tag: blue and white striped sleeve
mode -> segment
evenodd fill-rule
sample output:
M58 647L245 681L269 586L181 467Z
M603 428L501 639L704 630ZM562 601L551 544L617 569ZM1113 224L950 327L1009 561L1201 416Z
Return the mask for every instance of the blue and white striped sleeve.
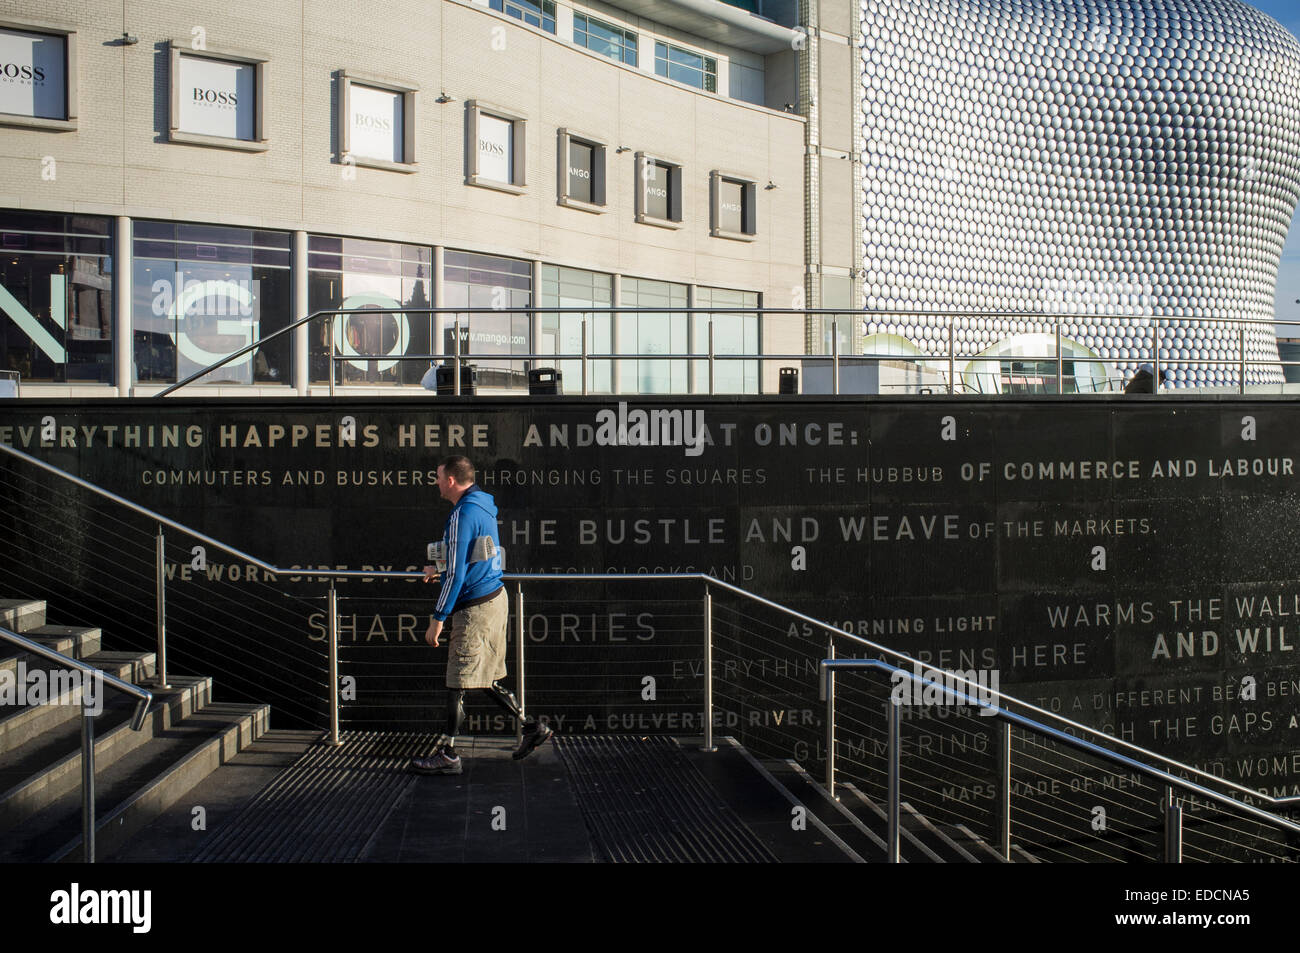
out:
M459 532L461 510L454 510L448 521L446 537L447 551L447 568L443 575L443 581L433 615L436 620L445 621L452 613L466 576L469 537Z

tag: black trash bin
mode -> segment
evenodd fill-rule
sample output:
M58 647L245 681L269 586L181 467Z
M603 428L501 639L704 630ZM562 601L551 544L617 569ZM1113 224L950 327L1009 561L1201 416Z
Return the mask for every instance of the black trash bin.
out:
M528 371L528 387L530 395L555 396L562 395L562 372L552 368L536 368Z
M779 369L779 394L784 395L795 395L799 394L799 372L797 368L793 367L783 367Z
M455 385L454 368L449 364L444 364L436 367L436 387L438 396L455 396ZM466 365L461 367L460 378L460 394L472 396L476 395L476 368L472 365Z

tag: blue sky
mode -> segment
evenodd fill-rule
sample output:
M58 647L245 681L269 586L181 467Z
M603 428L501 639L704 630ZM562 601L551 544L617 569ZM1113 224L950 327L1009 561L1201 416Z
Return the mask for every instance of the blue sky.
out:
M1300 297L1300 214L1292 222L1283 254L1279 273L1278 290L1276 301L1276 315L1278 319L1300 320L1300 304L1295 303ZM1249 4L1279 21L1295 35L1300 38L1300 4L1293 0L1248 0Z

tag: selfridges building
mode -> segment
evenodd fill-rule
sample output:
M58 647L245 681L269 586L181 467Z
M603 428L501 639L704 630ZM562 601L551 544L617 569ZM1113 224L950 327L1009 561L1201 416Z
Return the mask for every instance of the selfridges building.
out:
M1300 194L1300 42L1271 18L1235 0L954 0L871 0L863 12L865 239L863 278L867 311L953 313L953 350L970 377L999 361L1054 353L1055 322L1032 315L1061 315L1064 356L1104 358L1124 378L1151 357L1157 338L1162 379L1175 388L1235 382L1242 330L1248 360L1278 360L1271 321L1280 256ZM865 352L948 354L948 318L881 314L867 317ZM1248 383L1278 383L1281 367L1261 363L1247 370ZM1081 391L1107 373L1103 364L1078 363L1076 373Z

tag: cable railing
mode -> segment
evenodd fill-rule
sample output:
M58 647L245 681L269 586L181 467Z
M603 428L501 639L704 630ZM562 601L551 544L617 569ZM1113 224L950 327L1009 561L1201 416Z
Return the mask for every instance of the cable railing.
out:
M1300 361L1252 356L1252 334L1277 335L1277 328L1300 328L1300 321L1066 313L986 312L905 312L725 307L480 307L320 309L234 351L157 393L166 397L280 337L325 319L327 380L330 395L350 385L340 368L347 364L443 363L451 368L450 394L464 394L463 382L478 366L524 366L523 372L510 371L506 391L526 392L526 369L557 369L557 365L578 366L580 395L697 394L762 393L763 367L770 362L797 362L806 372L827 366L831 396L843 393L844 367L879 368L881 364L900 363L912 369L914 381L898 384L875 377L871 392L886 393L899 388L918 394L1079 394L1112 392L1127 379L1114 373L1116 366L1150 364L1151 392L1158 394L1176 387L1175 369L1214 368L1215 376L1205 387L1233 387L1244 395L1252 369L1276 370L1300 366ZM753 316L770 322L783 318L828 319L836 328L824 353L750 353L718 348L716 316ZM582 319L579 351L472 351L473 331L462 324L480 316L523 316L533 323L541 317L570 315ZM620 316L707 318L705 334L687 331L687 340L707 341L707 351L672 353L592 349L593 323L595 315L608 315L611 329ZM451 349L422 353L339 353L336 319L377 319L384 316L428 316L434 323L433 340L451 339ZM839 324L846 320L879 323L915 321L934 322L944 331L940 348L926 349L911 343L905 348L846 354ZM1012 328L1049 326L1053 347L1042 353L975 353L969 340L958 341L966 326L982 324ZM623 388L619 368L623 362L646 362L660 370L675 363L685 367L678 387ZM1118 357L1101 357L1074 341L1065 329L1087 324L1115 327L1126 344ZM1188 328L1205 329L1236 356L1196 357L1184 334ZM718 387L719 365L750 362L761 370L737 389ZM595 364L608 370L609 388L594 389ZM1035 372L1017 371L1015 365L1037 365Z
M958 710L980 686L960 677L941 705L923 705L904 720L876 686L826 674L845 667L874 669L916 680L953 678L944 670L703 573L507 573L514 680L523 711L554 719L562 730L701 734L708 750L721 730L761 756L792 759L826 780L828 790L847 780L886 802L895 816L906 802L943 822L967 824L1009 851L1010 836L1051 860L1296 858L1298 825L1279 816L1300 799L1271 797L988 688L978 696L996 719ZM187 642L208 642L215 651L182 655L187 663L254 668L274 704L296 705L338 745L344 728L440 719L430 699L441 690L436 662L413 668L409 649L421 645L430 592L416 596L423 573L277 567L3 444L0 454L59 480L13 498L14 540L31 550L46 545L63 554L65 568L47 567L46 578L14 571L12 559L0 562L0 583L34 582L60 594L69 590L67 551L39 538L40 519L51 507L69 514L61 537L148 579L126 595L141 622L152 590L159 663L178 633L178 587L161 544L148 553L162 529L257 569L268 588L251 597L241 585L230 597L252 637L248 643L230 643L231 626L205 601L195 605ZM97 524L85 507L92 496L132 516L108 527L116 541L94 538L78 521ZM1080 821L1095 822L1091 807L1102 807L1107 838L1092 842ZM370 580L382 588L361 594L338 589L350 580ZM1171 816L1181 825L1177 850L1172 849ZM304 646L304 622L321 637ZM423 611L402 611L401 600L423 603ZM604 615L604 640L594 635L602 624L584 617ZM0 487L10 494L18 479L7 475ZM823 716L818 685L830 699ZM301 674L303 653L316 661ZM483 721L486 730L509 727Z
M934 670L907 669L876 659L827 659L821 663L821 697L826 707L827 751L825 786L831 794L846 780L871 792L886 805L888 824L887 851L891 860L898 861L903 804L908 802L928 816L946 819L953 782L951 768L916 741L939 712L956 712L960 730L985 734L994 763L982 776L991 780L983 816L961 811L962 820L984 834L1006 860L1011 860L1013 840L1040 859L1056 861L1300 861L1300 825L1151 764L1156 759L1131 757L1009 710L1006 698L973 681ZM863 737L882 747L884 757L865 760L844 749L844 741ZM857 696L846 697L848 673Z

